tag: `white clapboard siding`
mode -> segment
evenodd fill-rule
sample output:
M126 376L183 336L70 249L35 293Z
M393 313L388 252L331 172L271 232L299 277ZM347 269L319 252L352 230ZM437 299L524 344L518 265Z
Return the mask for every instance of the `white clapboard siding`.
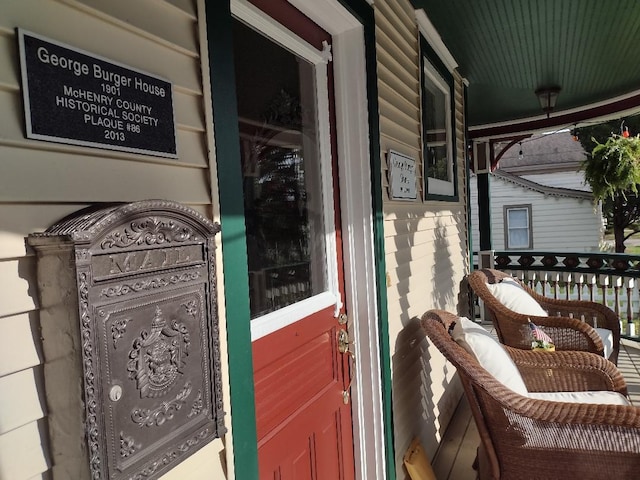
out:
M441 438L455 410L457 402L450 401L448 397L459 398L462 392L462 388L455 374L455 369L447 363L437 348L429 344L417 323L412 323L401 331L398 336L398 341L403 343L404 348L396 351L392 358L394 381L394 427L397 432L411 432L413 436L407 435L401 439L396 439L396 448L402 452L397 452L397 461L401 461L414 436L419 438L426 452L437 452ZM397 478L408 478L402 468L398 468Z
M166 0L167 5L171 5L194 18L197 18L197 8L195 2L192 0Z
M533 244L533 251L579 252L598 251L602 237L602 216L599 208L595 208L589 199L545 194L543 189L537 190L519 185L492 174L490 180L491 230L493 250L505 250L505 228L504 207L515 205L531 205ZM476 177L471 179L472 196L471 200L473 244L477 252L479 244L479 234Z
M99 0L63 0L69 5L99 18L103 18L107 22L115 23L125 28L133 27L153 38L157 43L165 43L192 55L197 55L198 50L197 37L190 34L193 24L197 19L193 10L193 6L185 2L184 9L176 9L175 5L164 2L159 3L155 0L137 0L133 3L129 0L110 0L106 2ZM126 10L127 18L119 20L119 14Z
M388 200L388 169L387 158L389 150L395 150L416 160L416 171L421 172L420 133L420 101L419 64L417 26L414 19L413 10L408 2L402 1L398 2L384 1L375 5L376 33L379 78L378 79L382 170L383 198ZM418 178L418 199L422 196L421 180Z
M472 248L474 252L478 252L480 247L479 238L478 194L477 181L477 175L471 174L469 181L469 195L470 209L469 213L471 226Z
M434 457L443 429L447 426L462 392L452 369L437 351L431 351L417 319L428 309L441 308L455 312L458 308L459 284L467 270L468 235L466 231L465 207L467 199L464 157L462 87L461 79L455 73L456 128L457 171L459 202L424 201L423 189L418 28L413 7L408 0L382 0L375 3L381 154L384 213L384 236L390 345L392 349L394 433L398 480L407 478L401 459L414 437L419 437L429 456ZM387 155L391 149L416 159L418 200L409 202L389 200Z
M0 303L0 318L21 313L28 312L37 308L37 298L34 291L35 285L32 281L35 277L35 257L22 257L22 258L0 261L0 293L2 300Z
M36 421L44 416L45 412L44 400L38 390L44 383L40 370L31 368L0 377L0 410L0 436L17 428Z
M27 480L49 480L51 479L50 472L42 472L28 478Z
M26 247L25 236L31 232L41 232L57 221L78 210L89 205L77 204L18 204L0 203L0 260L21 257L32 252Z
M45 422L41 420L20 427L0 436L0 480L17 480L28 479L42 473L49 468L49 460L46 452L47 432Z
M12 0L0 3L0 206L0 327L4 333L0 342L0 480L47 480L51 479L44 374L47 370L41 348L35 256L24 240L30 233L42 231L69 214L94 203L162 198L182 202L209 218L213 215L210 167L212 146L211 119L206 121L205 107L211 100L204 97L202 60L199 43L201 36L196 0L112 0ZM177 159L26 139L16 31L18 27L117 63L163 78L172 84L177 150ZM222 440L217 440L181 464L178 472L169 472L165 478L223 479Z
M187 461L183 462L166 474L160 477L160 480L225 480L231 477L227 477L221 464L220 460L224 446L221 439L218 438L193 454Z
M468 229L468 221L470 213L467 207L469 203L468 178L468 164L465 141L466 137L464 94L465 87L462 78L458 75L454 75L455 87L455 121L456 130L455 134L456 142L456 163L458 184L459 210L457 211L455 221L460 228L461 240L463 242L462 251L468 251L471 233ZM464 257L463 266L467 271L469 267L468 256L463 254Z
M97 15L89 10L77 8L78 2L69 2L64 4L54 1L24 0L19 2L14 1L4 2L0 24L7 29L18 27L105 58L166 79L181 88L196 92L202 92L201 77L199 70L199 59L196 51L186 53L184 49L168 42L160 42L154 35L150 35L126 21L108 22L104 15ZM128 1L119 10L119 14L122 19L128 19ZM157 2L157 6L147 10L147 15L155 15L155 11L162 11L161 2ZM195 22L185 34L195 36ZM99 2L104 6L110 2ZM13 74L19 75L19 71Z
M537 174L532 174L522 175L522 178L544 185L553 187L574 189L576 190L591 191L591 187L585 183L583 171L568 171L566 172L557 172Z
M205 203L210 195L208 184L202 169L178 167L170 165L154 164L83 155L71 155L60 152L47 152L45 157L39 154L44 152L0 146L0 154L7 174L0 176L0 202L84 202L132 201L148 198L162 198L177 199L186 203Z
M4 332L11 332L0 337L0 382L4 376L14 372L19 372L40 364L42 360L42 353L39 338L37 313L36 311L0 318L0 329Z
M0 22L0 65L15 65L17 61L16 45L14 41L15 37L14 32L2 27ZM19 73L16 68L2 68L0 71L0 91L7 89L17 92L19 91L17 80Z

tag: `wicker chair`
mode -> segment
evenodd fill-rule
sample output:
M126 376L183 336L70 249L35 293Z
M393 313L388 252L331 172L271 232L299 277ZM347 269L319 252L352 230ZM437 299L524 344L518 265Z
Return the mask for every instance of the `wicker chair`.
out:
M484 369L473 356L455 342L449 333L451 325L459 319L456 315L438 310L430 310L422 316L422 328L430 340L458 370L481 440L475 464L480 480L574 479L581 480L610 478L614 479L636 479L640 477L640 408L631 406L578 403L564 403L530 398L516 393L503 385ZM618 392L626 396L627 388L621 374L613 364L602 357L588 352L571 351L543 352L529 351L503 346L518 368L529 392L588 391L607 391Z
M527 325L529 321L543 327L545 331L553 340L557 350L569 350L586 351L604 355L604 346L601 338L593 327L595 326L612 331L613 340L609 360L617 364L620 345L620 325L618 316L610 309L604 305L588 301L552 299L541 295L507 273L491 269L481 269L471 272L467 277L468 285L478 298L482 300L492 320L501 343L517 348L530 349L532 337ZM495 284L508 277L515 281L547 312L549 316L540 316L524 315L509 309L494 297L486 284Z

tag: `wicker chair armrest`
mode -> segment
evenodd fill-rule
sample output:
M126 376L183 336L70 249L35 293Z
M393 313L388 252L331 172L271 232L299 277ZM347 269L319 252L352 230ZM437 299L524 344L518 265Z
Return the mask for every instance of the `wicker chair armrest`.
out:
M483 383L475 382L473 388L478 397L483 397L484 408L489 424L494 415L504 421L504 412L509 411L516 415L542 423L575 424L576 430L585 425L596 427L601 425L604 430L612 430L617 427L634 430L634 435L637 436L638 452L640 454L640 407L629 405L600 404L557 402L530 398L519 394L497 382L494 378L489 376L489 380L483 378ZM507 418L514 418L508 415ZM533 423L533 428L537 428Z
M551 337L557 350L568 350L572 351L577 350L595 353L602 356L604 353L604 346L601 339L593 327L582 321L574 318L562 317L542 317L525 315L514 313L510 316L511 321L515 321L524 325L530 321L539 326L544 327L544 331Z
M440 323L444 326L444 331L448 332L451 326L456 323L459 319L459 315L449 312L449 311L433 309L426 312L422 317L421 322L425 322L429 320L436 321Z
M623 376L616 366L611 362L596 354L580 351L558 351L554 352L528 351L509 347L505 347L520 371L529 392L604 391L614 391L627 396L627 386Z
M640 453L640 407L620 405L555 402L554 402L523 397L526 401L522 402L515 410L519 414L541 422L573 424L575 429L579 431L584 424L599 425L603 426L603 433L619 427L636 430L635 434L639 443L637 453Z

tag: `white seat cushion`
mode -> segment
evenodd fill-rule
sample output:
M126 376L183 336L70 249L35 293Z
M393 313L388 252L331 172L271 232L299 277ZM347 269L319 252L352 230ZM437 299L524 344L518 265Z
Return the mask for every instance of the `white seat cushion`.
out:
M478 360L479 364L506 387L521 395L527 396L528 392L520 373L512 359L497 340L481 326L465 317L459 317L452 332L453 339Z
M603 343L604 349L604 358L608 359L611 354L613 350L613 335L612 331L607 329L601 328L595 328L596 333L598 334L601 339Z
M586 392L543 392L529 393L530 398L535 399L559 402L574 403L597 404L624 405L631 405L630 401L620 393L608 391L588 391Z
M548 314L533 297L521 287L522 286L513 279L507 277L498 283L491 284L487 283L487 287L492 294L502 305L511 310L521 314L535 316L548 316Z

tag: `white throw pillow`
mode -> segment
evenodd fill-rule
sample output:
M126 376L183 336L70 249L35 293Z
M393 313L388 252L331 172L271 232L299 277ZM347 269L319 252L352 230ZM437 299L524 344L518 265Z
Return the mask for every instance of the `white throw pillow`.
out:
M608 359L611 354L613 350L613 332L610 330L602 328L595 328L596 333L598 334L601 339L603 343L604 349L604 358Z
M481 326L465 317L459 317L452 331L452 338L461 346L476 358L482 367L506 387L523 396L528 396L528 391L519 371L511 358L498 341L492 337L490 333Z
M494 297L503 305L507 308L515 312L526 315L537 316L548 316L548 314L533 297L522 288L520 284L513 279L507 277L498 283L491 284L487 283L487 287Z

